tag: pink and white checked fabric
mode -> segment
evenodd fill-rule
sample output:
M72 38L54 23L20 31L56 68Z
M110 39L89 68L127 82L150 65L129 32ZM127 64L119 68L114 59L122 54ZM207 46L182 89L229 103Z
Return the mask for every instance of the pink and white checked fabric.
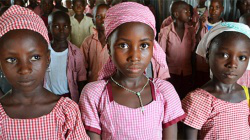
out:
M199 130L198 135L198 139L213 140L249 140L250 138L249 115L250 115L247 100L245 100L239 103L232 103L221 100L217 98L203 89L198 89L188 94L182 101L182 106L184 110L187 114L187 116L184 120L184 123L189 126Z
M142 5L135 2L123 2L112 7L107 11L106 16L104 23L105 29L105 34L106 38L108 38L112 32L116 29L121 25L125 23L132 22L138 22L146 24L152 28L154 32L155 37L156 35L155 22L155 18L153 14L148 7ZM160 66L160 67L164 68L168 68L166 61L166 55L163 51L161 47L159 45L156 40L154 40L153 55L153 57ZM110 59L110 61L106 63L101 71L100 71L98 80L99 79L104 79L111 76L116 71L116 67L114 65Z
M84 88L81 95L79 104L82 115L82 119L86 130L100 134L104 140L126 140L130 139L137 140L162 140L162 129L176 123L184 118L185 114L181 107L181 103L179 98L173 86L169 82L162 80L158 79L154 79L150 84L153 101L149 104L145 106L144 115L141 111L140 107L135 109L124 106L119 104L113 100L111 85L107 81L103 80L98 81L87 84Z
M0 37L1 37L8 32L12 30L22 29L26 29L34 31L42 35L49 45L50 42L48 36L48 32L46 27L42 19L36 14L31 10L27 8L22 7L17 5L12 5L0 18Z
M79 109L77 104L73 101L68 98L61 97L52 111L48 114L37 118L29 119L14 119L9 117L4 110L0 103L0 139L11 140L66 140L64 139L71 140L90 140L86 133L84 127L82 123Z

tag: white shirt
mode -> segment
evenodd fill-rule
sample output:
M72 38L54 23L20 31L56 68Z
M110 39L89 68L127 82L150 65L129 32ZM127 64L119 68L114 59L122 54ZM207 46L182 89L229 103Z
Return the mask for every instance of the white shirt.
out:
M68 53L68 49L62 52L55 52L49 44L50 54L51 60L50 65L47 71L45 77L46 75L45 82L46 80L45 88L57 95L62 95L66 93L69 93L67 74L67 63Z

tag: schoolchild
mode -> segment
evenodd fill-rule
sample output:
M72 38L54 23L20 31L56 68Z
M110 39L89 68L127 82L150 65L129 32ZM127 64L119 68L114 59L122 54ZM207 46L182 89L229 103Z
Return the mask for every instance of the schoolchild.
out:
M74 45L69 41L67 39L71 31L70 20L68 14L62 11L54 11L49 17L49 28L53 38L49 47L51 54L51 62L47 71L46 70L45 85L46 89L58 95L69 97L73 100L78 103L80 95L82 89L85 84L86 78L86 70L84 65L83 56L79 48Z
M108 60L109 56L108 50L105 38L105 34L104 21L106 14L106 13L109 8L109 6L105 4L100 4L96 6L95 5L93 12L93 22L96 28L92 28L94 33L86 38L80 48L84 55L85 69L86 67L87 73L87 81L90 82L97 81L98 79L98 74L104 65Z
M0 60L1 68L8 81L12 86L12 91L0 99L0 139L63 139L61 140L70 139L75 139L80 140L84 139L88 140L89 138L86 134L84 127L82 123L78 106L76 103L68 98L57 96L47 90L43 87L44 76L47 68L50 62L50 53L48 49L49 39L47 29L40 17L31 10L16 5L9 8L0 18Z
M85 127L90 138L96 140L105 139L118 140L133 139L152 139L156 140L169 139L177 139L177 123L185 117L185 115L182 109L178 95L172 85L168 81L157 79L150 79L145 76L144 72L153 56L162 67L167 67L165 60L166 56L154 39L156 34L155 25L155 19L149 8L140 4L133 2L123 2L112 7L108 10L104 23L105 27L105 31L112 60L106 64L100 74L100 78L105 80L93 82L86 85L83 90L80 99L79 106L80 106Z
M70 41L75 45L80 48L80 47L83 42L85 38L93 33L92 30L94 26L93 21L92 23L92 18L89 17L85 15L84 14L83 12L85 8L85 0L73 0L73 9L75 13L76 14L70 17L70 18L72 30L71 31L70 37Z
M198 54L207 59L213 75L212 79L200 88L197 89L189 93L182 101L182 106L187 114L187 116L183 122L186 126L186 139L190 139L194 140L199 139L209 140L226 139L238 139L245 140L250 138L249 115L250 115L249 108L249 91L248 87L237 84L237 80L243 75L248 65L250 54L250 34L249 27L243 24L230 22L223 22L211 29L204 37L199 44L197 51Z
M181 99L186 96L187 93L192 90L192 71L191 56L193 49L194 51L195 43L195 31L194 27L187 25L187 21L188 23L190 19L190 8L188 4L186 2L182 1L178 1L173 3L171 10L171 15L174 20L169 26L165 27L160 31L158 40L160 45L163 49L163 50L166 54L167 58L166 59L169 69L170 75L171 78L169 80L174 86Z

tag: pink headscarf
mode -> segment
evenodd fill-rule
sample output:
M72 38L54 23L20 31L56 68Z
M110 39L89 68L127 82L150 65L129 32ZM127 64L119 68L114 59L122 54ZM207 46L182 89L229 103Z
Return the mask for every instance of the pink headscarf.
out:
M23 7L16 5L14 5L4 12L4 13L0 18L0 38L5 34L10 31L13 30L22 29L26 29L34 31L42 35L49 45L48 31L42 19L36 14L33 11Z
M154 32L154 36L156 36L155 22L155 18L153 14L148 7L142 5L134 2L123 2L112 7L107 11L106 16L104 23L105 29L105 33L106 39L110 36L113 31L121 25L125 23L132 22L140 22L146 24L152 28ZM153 55L153 57L159 65L163 68L167 68L166 57L166 55L162 49L159 45L156 40L154 40ZM111 59L104 65L103 69L99 72L99 76L98 78L99 80L108 78L113 75L116 71L116 68Z

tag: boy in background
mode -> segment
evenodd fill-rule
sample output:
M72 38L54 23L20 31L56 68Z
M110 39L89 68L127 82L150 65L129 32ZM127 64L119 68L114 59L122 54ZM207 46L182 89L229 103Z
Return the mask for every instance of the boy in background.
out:
M76 14L70 17L70 18L72 30L71 31L70 37L70 41L79 48L80 48L81 45L84 39L88 36L92 34L92 30L94 26L92 19L93 18L87 17L87 16L83 14L83 12L85 8L85 1L83 0L73 0L73 9L75 13Z

